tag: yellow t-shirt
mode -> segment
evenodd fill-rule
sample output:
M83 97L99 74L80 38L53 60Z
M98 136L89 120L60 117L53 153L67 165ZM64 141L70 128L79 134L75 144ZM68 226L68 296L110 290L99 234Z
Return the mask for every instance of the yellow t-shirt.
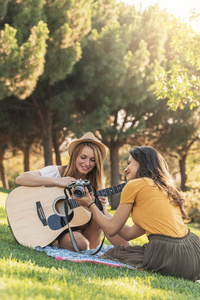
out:
M174 205L170 200L166 193L160 190L155 184L152 179L144 177L146 178L141 178L130 180L122 190L120 204L129 203L133 203L132 218L133 222L145 230L147 236L150 234L161 234L174 237L183 237L188 233L188 229L186 224L184 224L181 214L180 208Z

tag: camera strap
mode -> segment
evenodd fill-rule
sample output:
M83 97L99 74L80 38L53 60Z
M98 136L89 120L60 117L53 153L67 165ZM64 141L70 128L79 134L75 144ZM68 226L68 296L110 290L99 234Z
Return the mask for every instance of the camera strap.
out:
M67 224L64 225L68 225L69 232L71 241L74 248L76 252L82 254L78 247L74 236L70 226L69 224L68 215L68 209L70 206L69 201L69 197L67 193L66 192L66 188L64 188L64 192L65 196L64 203L65 217L66 215ZM98 205L95 203L100 203L101 207L99 208L99 204L98 207L103 214L103 208L100 201L99 200L96 191L96 189L92 186L94 189L95 204ZM94 255L98 253L101 249L104 243L105 238L105 234L104 232L104 236L102 241L99 247L94 253L93 253L89 255ZM101 209L102 207L102 211Z
M94 190L93 194L95 199L95 204L102 213L103 213L103 207L98 197L95 187L90 183ZM98 253L101 249L104 243L105 239L105 234L104 232L104 236L102 241L98 249L93 253L90 255L94 255Z
M70 226L69 223L68 216L69 200L68 200L69 198L67 193L66 192L66 187L64 190L65 195L64 204L65 215L67 220L67 223L70 236L71 241L74 248L76 252L81 253L78 247L74 236Z

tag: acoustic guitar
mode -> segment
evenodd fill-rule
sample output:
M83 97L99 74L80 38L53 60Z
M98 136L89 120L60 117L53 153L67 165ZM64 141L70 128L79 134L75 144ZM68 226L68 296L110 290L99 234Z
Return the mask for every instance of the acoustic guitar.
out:
M14 189L8 196L6 200L6 211L10 227L15 238L19 244L33 248L37 246L45 247L52 242L64 231L68 228L68 221L71 228L81 226L87 224L91 218L91 213L82 207L73 199L69 199L68 218L66 218L64 206L64 198L65 200L64 188L56 187L29 187L21 186ZM123 183L118 185L97 191L97 196L104 196L106 197L121 192L126 183Z

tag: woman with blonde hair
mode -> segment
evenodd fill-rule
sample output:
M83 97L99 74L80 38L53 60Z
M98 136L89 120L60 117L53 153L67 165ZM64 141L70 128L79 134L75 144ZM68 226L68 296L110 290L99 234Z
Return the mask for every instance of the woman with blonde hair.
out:
M103 179L103 161L106 155L106 150L104 145L96 138L92 132L88 132L79 139L72 141L68 147L68 151L70 158L67 166L47 166L40 170L25 172L16 178L16 182L18 185L29 186L52 186L65 187L69 184L77 181L77 179L88 180L92 183L96 190L103 188L102 177ZM95 249L100 243L102 236L102 230L95 220L92 218L87 224L72 229L75 240L80 251L91 249ZM74 251L74 247L71 241L69 232L65 231L52 244L58 247ZM106 197L98 197L104 207L106 203ZM120 236L116 243L123 244L127 244Z

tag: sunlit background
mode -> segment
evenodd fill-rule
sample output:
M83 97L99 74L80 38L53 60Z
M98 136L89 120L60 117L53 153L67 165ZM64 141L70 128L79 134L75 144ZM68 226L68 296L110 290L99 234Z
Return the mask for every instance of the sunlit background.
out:
M189 18L191 15L192 10L195 9L196 13L200 13L200 1L196 0L183 1L179 0L145 0L141 1L137 0L123 0L123 2L130 4L134 4L134 6L138 9L145 9L147 6L156 4L157 2L159 5L160 9L167 9L168 12L182 19L186 22L191 24L192 28L197 32L200 33L200 20L198 21L194 21L190 22Z

